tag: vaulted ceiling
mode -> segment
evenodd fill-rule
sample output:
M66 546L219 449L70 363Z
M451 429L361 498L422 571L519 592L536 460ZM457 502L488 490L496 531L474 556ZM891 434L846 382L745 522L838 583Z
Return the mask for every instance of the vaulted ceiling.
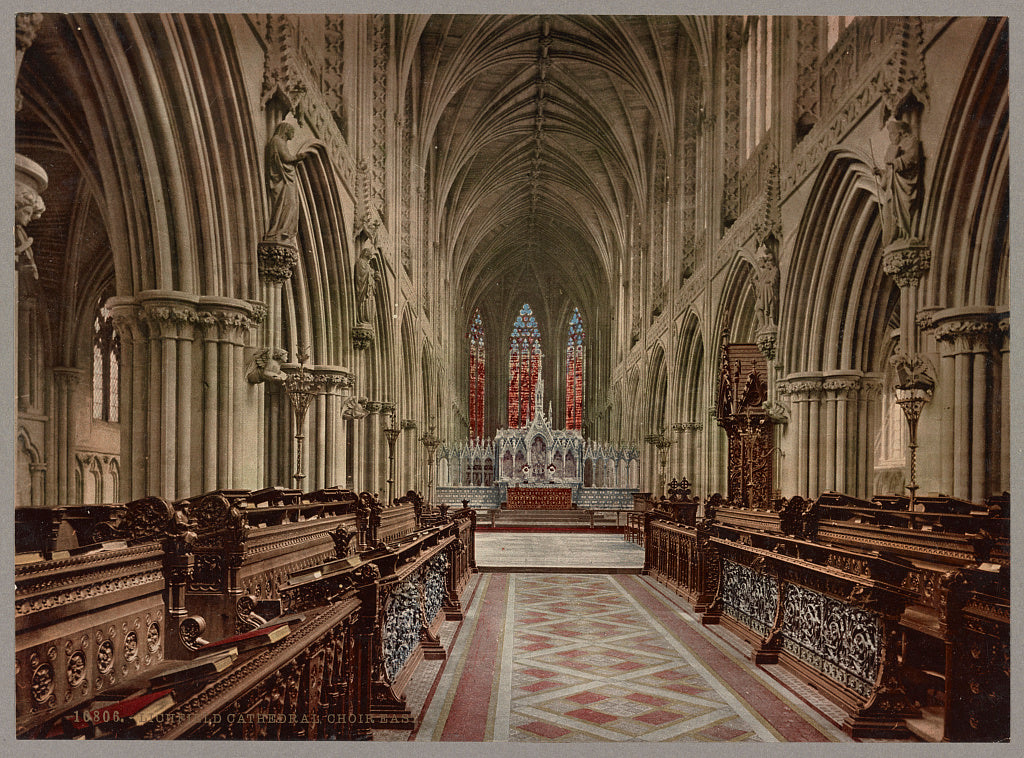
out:
M703 28L700 21L672 16L431 16L418 38L420 147L440 224L439 243L451 260L455 292L466 315L476 307L509 326L523 301L531 303L542 325L565 321L574 304L580 306L588 323L593 324L598 311L614 302L614 282L621 257L630 253L634 231L651 200L658 167L672 182L688 73L692 75Z

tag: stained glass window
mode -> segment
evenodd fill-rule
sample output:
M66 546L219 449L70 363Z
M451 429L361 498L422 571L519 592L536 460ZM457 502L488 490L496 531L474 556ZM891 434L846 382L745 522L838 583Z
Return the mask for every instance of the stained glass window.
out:
M542 358L539 329L535 317L529 304L525 303L515 321L510 337L509 360L508 421L509 428L526 426L534 417L535 407L535 393L538 380L541 374Z
M585 395L584 386L585 352L584 342L585 336L582 319L578 308L574 308L569 327L566 355L566 429L573 429L582 431Z
M93 363L93 418L101 420L115 422L119 421L119 384L120 338L113 325L112 313L104 306L100 306L98 313L94 320Z
M484 334L482 321L479 309L474 312L468 336L469 340L469 402L470 438L482 438L484 433L484 387L485 369Z

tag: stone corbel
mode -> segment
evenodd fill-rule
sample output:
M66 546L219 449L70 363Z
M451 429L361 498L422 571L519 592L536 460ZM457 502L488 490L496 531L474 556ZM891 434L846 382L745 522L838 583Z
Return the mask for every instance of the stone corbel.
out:
M40 194L46 189L48 182L47 172L40 165L24 156L15 154L15 260L17 270L29 274L34 279L38 279L38 271L34 261L32 248L33 238L27 234L26 225L39 218L45 210L45 205Z
M266 348L259 350L253 351L247 364L246 379L251 384L257 384L267 382L279 383L284 381L285 374L281 367L281 363L287 360L288 355L286 351L280 348Z
M368 399L365 396L359 397L350 396L343 398L341 411L344 419L349 420L356 420L364 418L370 412L367 408Z

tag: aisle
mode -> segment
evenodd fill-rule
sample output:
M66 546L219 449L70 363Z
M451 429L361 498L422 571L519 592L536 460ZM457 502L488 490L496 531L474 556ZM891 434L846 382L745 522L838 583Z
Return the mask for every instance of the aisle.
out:
M421 724L412 739L420 741L580 742L585 741L719 741L754 742L801 741L847 741L847 737L820 715L805 707L737 652L703 628L679 600L645 578L631 575L491 573L480 576L465 620L428 702Z
M644 563L644 548L623 539L622 535L587 532L579 533L501 532L485 533L477 532L475 536L475 557L479 571L513 571L542 572L567 570L576 573L639 573Z

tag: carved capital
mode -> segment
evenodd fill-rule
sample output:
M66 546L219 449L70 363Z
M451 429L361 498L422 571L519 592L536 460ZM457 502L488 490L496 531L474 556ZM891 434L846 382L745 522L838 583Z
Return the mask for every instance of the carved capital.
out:
M945 320L938 324L935 329L935 337L944 353L951 354L969 352L979 352L988 349L997 331L996 325L983 317Z
M786 382L787 390L787 394L794 395L796 400L810 400L819 398L822 390L822 379L818 378L803 378L799 379L791 379Z
M330 369L318 368L313 370L317 385L326 392L330 393L349 389L354 385L353 377L350 373L335 369Z
M66 392L74 388L78 383L82 376L82 370L66 367L57 367L53 369L53 376L56 384L62 391Z
M277 283L283 283L289 279L298 261L298 252L297 247L293 242L283 241L265 241L259 243L257 247L257 253L260 276L269 281Z
M140 314L140 319L148 325L148 333L151 338L158 338L171 339L180 337L187 339L191 338L193 325L197 322L197 316L194 309L185 305L178 306L158 305L145 305Z
M373 328L367 325L360 325L352 328L351 333L354 348L358 350L368 349L373 343L375 334Z
M833 393L838 397L845 398L849 397L858 391L861 386L861 380L857 377L830 377L823 380L822 387L825 391Z
M415 429L417 428L417 424L415 420L409 419L403 419L400 423L400 427L402 430Z
M910 239L900 239L885 249L883 256L883 270L896 281L901 288L917 284L922 276L929 270L931 259L931 252L927 245L918 240Z
M366 411L371 414L378 414L381 412L383 404L377 401L367 401L365 404Z

